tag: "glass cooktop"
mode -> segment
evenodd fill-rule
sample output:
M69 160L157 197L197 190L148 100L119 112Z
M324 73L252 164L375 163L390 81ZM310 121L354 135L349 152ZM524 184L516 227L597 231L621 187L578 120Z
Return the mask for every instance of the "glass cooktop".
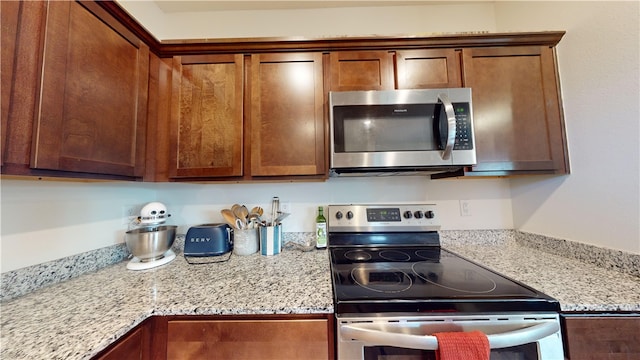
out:
M429 246L423 247L342 247L330 249L331 264L333 279L334 298L337 313L440 312L452 312L560 311L559 302L531 288L472 262L460 256L439 247Z

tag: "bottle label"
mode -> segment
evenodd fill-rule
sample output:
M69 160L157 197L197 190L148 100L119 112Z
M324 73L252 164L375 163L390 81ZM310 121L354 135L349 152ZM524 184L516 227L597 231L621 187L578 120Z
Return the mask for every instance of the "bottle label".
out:
M316 223L316 247L319 248L323 248L327 246L326 224L327 223Z

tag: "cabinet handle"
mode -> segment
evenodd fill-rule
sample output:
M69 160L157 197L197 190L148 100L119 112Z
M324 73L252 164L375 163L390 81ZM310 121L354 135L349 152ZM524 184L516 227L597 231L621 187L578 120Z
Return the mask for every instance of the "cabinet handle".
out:
M446 145L442 154L442 159L447 161L450 157L455 143L456 135L456 119L454 110L453 105L449 98L446 94L442 93L438 95L438 101L442 103L444 107L445 113L447 117L447 128L448 128ZM439 118L438 121L442 121Z
M426 350L438 350L438 342L436 336L426 335L413 335L387 331L379 330L376 324L364 324L341 325L341 339L351 339L363 342L371 346L390 346ZM495 349L521 345L536 342L559 331L559 325L557 321L552 322L545 322L511 331L496 334L492 334L487 336L489 343L491 349Z

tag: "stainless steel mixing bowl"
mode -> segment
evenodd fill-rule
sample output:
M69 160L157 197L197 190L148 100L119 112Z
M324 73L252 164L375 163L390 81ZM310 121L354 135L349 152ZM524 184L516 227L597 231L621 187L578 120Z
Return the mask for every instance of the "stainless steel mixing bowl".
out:
M125 241L128 248L132 255L144 262L156 260L162 258L164 253L170 249L175 239L177 226L169 225L163 225L161 226L151 226L134 229L126 232Z

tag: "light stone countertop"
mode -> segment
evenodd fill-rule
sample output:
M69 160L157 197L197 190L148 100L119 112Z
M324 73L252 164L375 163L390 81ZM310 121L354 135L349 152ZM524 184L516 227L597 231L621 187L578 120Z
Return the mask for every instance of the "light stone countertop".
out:
M640 277L607 269L575 259L556 255L520 245L514 242L508 242L499 246L483 245L457 244L453 243L442 244L444 248L504 275L525 284L554 298L560 302L562 312L627 312L640 313Z
M319 250L304 253L286 249L281 254L267 257L256 254L248 256L234 256L226 263L199 265L189 265L180 253L171 264L145 271L131 271L126 269L126 262L121 262L98 271L35 291L24 296L1 303L1 359L86 359L94 355L151 315L169 315L282 314L333 313L330 269L327 251ZM640 312L640 277L625 274L522 246L514 242L474 244L444 238L443 247L548 294L559 300L563 311L621 311Z
M263 256L258 253L247 256L232 256L227 263L189 265L180 253L174 261L161 267L142 271L127 270L124 262L57 284L53 285L1 304L1 359L85 359L93 356L151 315L296 314L333 313L333 304L329 261L326 249L304 252L291 250L272 256Z

